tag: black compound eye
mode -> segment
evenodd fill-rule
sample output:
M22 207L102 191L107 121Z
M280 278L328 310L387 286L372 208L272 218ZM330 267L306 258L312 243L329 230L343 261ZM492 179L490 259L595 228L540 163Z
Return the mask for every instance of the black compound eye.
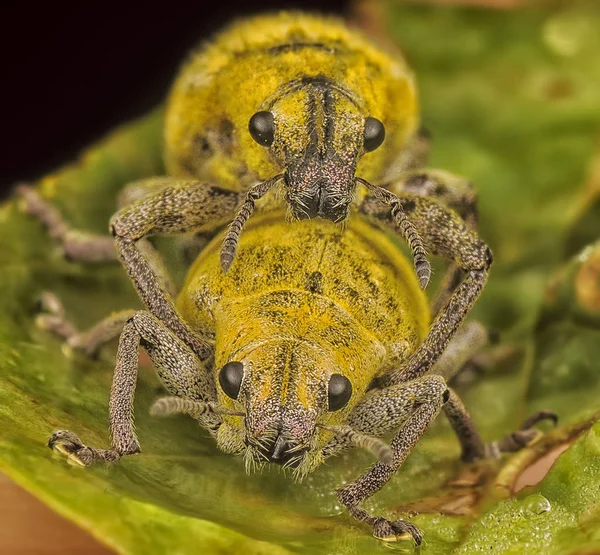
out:
M336 411L344 407L350 399L352 394L352 385L348 378L340 374L333 374L330 379L328 387L328 407L330 411Z
M364 134L364 148L365 152L369 152L378 148L383 142L385 138L385 129L383 123L378 119L371 117L367 117L365 121Z
M219 382L225 394L232 399L237 399L239 394L244 374L244 367L242 363L238 362L229 362L223 366L219 373Z
M274 140L275 127L274 124L274 117L272 113L268 111L261 111L256 113L250 118L248 128L251 135L257 143L263 146L271 146Z

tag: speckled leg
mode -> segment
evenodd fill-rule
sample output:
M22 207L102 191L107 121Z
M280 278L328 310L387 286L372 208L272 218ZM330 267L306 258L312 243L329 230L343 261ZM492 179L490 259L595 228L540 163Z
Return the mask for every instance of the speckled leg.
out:
M400 177L391 181L383 187L398 195L406 194L429 197L434 199L458 213L469 227L474 230L477 228L477 194L471 183L464 178L443 170L425 168L421 165L408 168ZM433 313L437 314L441 308L448 300L452 292L460 282L462 278L462 271L453 262L448 268L441 283L439 292L433 303Z
M338 498L355 518L370 525L376 538L386 541L395 541L412 537L417 545L421 543L422 535L417 527L402 520L391 521L381 517L373 516L358 506L361 502L381 489L404 462L414 447L438 414L449 394L445 381L441 376L430 375L408 383L373 392L360 402L351 415L348 423L355 429L379 436L401 426L391 443L393 454L393 461L389 464L378 462L356 481L337 491Z
M489 340L489 335L487 329L479 321L469 321L459 328L454 336L442 354L431 369L433 373L441 375L449 382L456 376L466 364L488 344Z
M84 465L96 462L113 462L125 455L138 453L140 448L135 432L133 404L138 368L139 349L140 345L147 351L166 389L171 395L198 401L214 401L216 397L215 387L211 377L193 351L159 320L147 312L138 311L126 323L121 334L112 385L109 406L110 431L112 440L112 450L99 450L84 445L73 433L62 430L54 433L50 439L49 446L68 454L71 461ZM198 418L201 424L210 429L214 429L218 424L218 415L211 413Z
M379 380L377 386L383 387L411 380L427 372L439 358L464 319L477 299L486 281L492 260L491 252L487 246L459 215L431 199L412 195L402 195L397 198L407 218L412 222L428 251L454 261L466 276L453 292L448 301L436 316L424 341L406 363L396 370L388 373ZM383 205L374 197L368 196L360 207L363 212L395 228L395 223L388 206Z
M170 234L194 231L201 232L214 229L228 220L234 212L241 194L197 182L180 180L153 195L147 196L119 211L111 220L110 225L116 244L119 257L142 299L152 314L162 321L182 339L204 360L211 355L211 350L203 339L190 330L176 310L171 297L154 270L154 263L139 249L139 240L153 234Z
M460 442L462 451L461 458L464 462L472 462L479 459L488 458L499 458L502 453L516 452L538 440L544 434L534 426L541 421L548 420L555 424L558 420L556 414L550 411L542 410L535 413L525 421L517 431L507 434L499 440L488 443L483 442L469 414L460 398L453 390L449 389L448 401L444 406L444 411L450 422Z
M60 246L66 258L72 261L87 263L97 263L119 261L113 238L72 228L65 220L56 207L42 197L35 188L23 184L16 187L15 192L20 199L20 204L25 212L34 217L47 228L49 236ZM121 207L131 204L148 195L155 194L168 186L169 180L165 178L150 178L128 184L119 195L117 204ZM151 261L154 271L164 288L174 295L176 291L168 272L162 260L153 247L148 241L141 241L137 244L144 253L145 257Z

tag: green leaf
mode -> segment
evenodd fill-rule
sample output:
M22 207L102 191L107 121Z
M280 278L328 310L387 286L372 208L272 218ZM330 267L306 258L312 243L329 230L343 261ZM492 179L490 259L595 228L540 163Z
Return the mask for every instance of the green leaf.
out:
M526 416L543 407L557 411L562 424L538 444L498 464L460 465L457 441L443 418L433 427L391 482L366 505L390 516L416 510L411 519L425 531L421 554L522 553L556 554L600 550L600 427L596 422L600 389L600 279L599 154L594 152L600 123L600 67L597 63L600 10L594 2L539 2L515 11L494 11L481 8L400 4L383 5L383 19L413 65L421 88L424 123L435 135L432 165L468 175L479 191L482 233L497 255L490 281L474 314L501 334L503 344L517 345L521 354L459 386L466 404L488 441L514 430ZM121 553L385 553L387 548L370 537L368 529L352 521L336 503L334 488L358 476L372 460L357 452L334 459L299 485L275 468L263 475L245 475L242 461L221 453L201 429L184 418L152 419L147 412L160 387L150 367L142 368L135 410L143 453L111 467L82 469L70 466L44 446L53 429L71 429L93 446L109 446L107 409L114 347L107 348L98 362L65 357L57 340L34 328L35 298L43 290L55 291L82 329L114 310L141 306L119 266L87 266L63 261L42 229L10 202L0 209L0 469L58 511ZM103 233L121 185L143 176L160 174L161 111L120 129L86 152L77 163L39 181L39 188L77 227ZM554 460L558 449L564 450L541 483L513 492L523 483L523 470L543 459ZM398 547L410 551L409 542Z

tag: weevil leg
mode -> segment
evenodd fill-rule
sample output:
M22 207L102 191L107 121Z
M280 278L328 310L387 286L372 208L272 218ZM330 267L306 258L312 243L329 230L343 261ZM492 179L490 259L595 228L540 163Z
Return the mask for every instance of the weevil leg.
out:
M74 229L66 222L56 207L46 200L32 187L23 184L16 187L15 192L20 198L22 208L25 212L38 220L46 227L51 238L60 245L65 257L71 260L94 263L118 260L113 241L109 236L98 235Z
M433 169L422 169L412 171L406 174L401 186L397 188L397 183L391 186L391 191L401 190L407 193L434 198L460 215L467 225L473 230L477 229L478 216L477 207L477 194L471 182L462 177L443 170ZM455 263L451 263L447 269L441 282L439 291L433 302L432 311L436 315L446 303L454 290L458 285L463 277L461 269Z
M210 355L210 350L205 341L189 329L180 316L174 305L171 297L154 270L155 265L140 248L140 240L153 234L169 234L191 232L203 232L214 229L228 221L242 197L240 193L223 189L194 181L175 180L173 184L122 209L111 220L110 225L115 241L119 258L126 269L134 285L150 312L162 321L190 346L202 359Z
M148 312L138 310L125 324L121 333L109 403L110 431L113 449L108 450L92 448L83 444L73 433L63 430L55 432L49 440L49 446L67 454L71 461L85 466L97 462L115 462L123 456L140 452L140 447L135 431L133 404L138 369L140 344L150 357L164 386L171 395L201 402L207 401L211 402L216 399L215 387L211 377L194 352L186 344L161 322ZM199 423L214 433L220 424L220 417L211 411L197 417Z
M535 443L542 437L543 433L535 427L536 423L546 420L550 420L555 426L558 421L558 417L554 412L547 410L540 410L528 418L517 431L507 434L499 440L486 444L485 449L485 456L489 458L499 458L502 453L510 453L515 452Z
M380 436L393 430L398 430L391 443L393 459L390 465L379 461L356 481L337 491L339 500L346 506L352 516L370 525L376 538L386 541L395 541L412 537L417 545L421 544L422 534L417 527L403 520L391 521L382 517L374 516L358 506L366 499L381 489L404 462L414 447L438 414L449 395L445 380L441 376L429 375L410 382L375 391L367 395L351 413L348 424L353 428L376 436Z
M499 458L502 453L516 452L541 438L542 432L534 426L541 421L549 420L555 425L558 419L556 414L550 411L542 410L535 413L525 421L517 431L507 434L499 440L488 443L483 442L468 412L459 396L450 388L448 400L443 409L457 436L461 445L461 461L470 462L485 458Z
M460 327L444 351L434 365L431 371L442 376L449 382L459 373L464 366L488 344L489 340L489 334L487 329L478 321L470 321Z
M459 215L431 199L412 195L397 196L397 201L406 216L412 223L419 234L426 249L430 252L455 261L465 276L435 318L426 338L405 364L396 370L388 373L378 381L378 386L383 387L411 380L427 372L439 358L477 299L486 281L492 260L491 251L487 246ZM395 228L395 223L390 208L369 195L360 207L363 212Z
M476 229L478 220L477 209L477 194L471 182L463 177L444 170L436 169L416 169L404 174L401 179L390 183L386 188L398 195L406 194L431 198L458 213L468 226L472 229Z
M407 194L432 198L458 213L469 227L475 231L477 227L478 216L477 211L477 194L470 181L462 177L443 170L424 168L424 164L420 166L414 166L389 182L385 188L398 195ZM462 272L456 264L451 263L447 269L432 307L433 313L437 314L441 308L447 301L452 292L460 282L462 278Z
M132 310L127 310L114 313L105 318L88 330L81 332L67 319L62 303L58 297L50 292L44 292L40 299L40 308L42 312L36 319L36 324L39 328L52 333L64 339L67 349L79 352L90 358L95 358L102 346L119 336L125 323L136 312Z
M66 221L56 207L42 197L35 188L23 184L16 187L15 192L20 198L23 209L26 213L36 218L47 228L49 235L61 248L66 258L73 261L88 263L96 263L118 261L118 257L113 238L108 235L104 236L72 228ZM167 178L156 177L133 182L127 185L119 195L117 205L121 207L131 204L144 197L154 194L168 186L171 181ZM152 264L154 273L158 276L164 288L172 294L177 293L162 259L148 241L139 241L139 248L144 250L145 256Z

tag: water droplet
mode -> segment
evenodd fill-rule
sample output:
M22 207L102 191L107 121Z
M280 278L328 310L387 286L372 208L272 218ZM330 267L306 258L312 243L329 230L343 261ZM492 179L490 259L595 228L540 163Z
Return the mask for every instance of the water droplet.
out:
M525 498L522 502L520 510L521 513L524 517L529 518L542 514L551 510L551 505L548 499L546 499L543 495L536 493Z

